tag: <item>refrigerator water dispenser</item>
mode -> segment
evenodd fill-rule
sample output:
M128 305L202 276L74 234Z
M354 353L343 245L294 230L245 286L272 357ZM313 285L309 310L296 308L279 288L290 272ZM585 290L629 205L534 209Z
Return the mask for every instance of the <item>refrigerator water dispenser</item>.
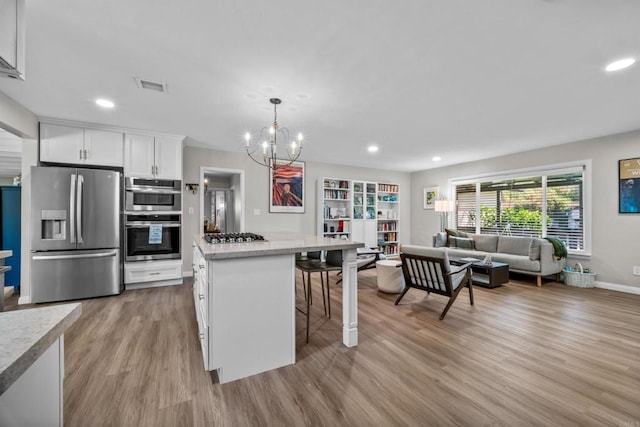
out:
M41 210L41 238L44 240L66 240L66 226L67 210Z

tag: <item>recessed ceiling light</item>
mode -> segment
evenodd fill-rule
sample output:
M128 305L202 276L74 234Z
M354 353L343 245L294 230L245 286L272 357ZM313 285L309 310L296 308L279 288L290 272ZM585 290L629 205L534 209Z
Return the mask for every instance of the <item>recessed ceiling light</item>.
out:
M611 72L621 70L626 68L634 64L636 59L632 58L626 58L624 59L618 60L611 63L606 66L605 70L609 72Z
M367 146L369 147L367 148L370 153L374 153L378 151L379 150L378 146L374 145L369 145L371 146Z
M100 98L95 101L97 105L98 105L104 108L114 108L115 104L111 101L106 99Z
M441 157L439 156L434 156L432 159L432 161L437 162L441 161Z

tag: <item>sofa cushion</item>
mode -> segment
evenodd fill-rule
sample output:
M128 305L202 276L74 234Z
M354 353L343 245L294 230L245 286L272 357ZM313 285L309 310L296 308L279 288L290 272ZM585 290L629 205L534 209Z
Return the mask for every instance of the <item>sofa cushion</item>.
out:
M498 253L512 254L525 256L529 259L529 251L531 244L531 238L525 237L499 236L497 250Z
M509 265L509 269L514 271L541 272L541 267L539 260L530 260L528 256L517 255L502 253L496 253L491 255L493 261L505 263Z
M469 236L474 240L476 250L480 251L489 252L496 252L498 244L498 235L478 234L473 234Z
M474 240L470 238L456 237L452 236L448 238L450 243L449 245L450 247L466 249L475 249Z
M482 260L488 254L493 256L493 254L491 253L476 250L457 248L447 248L447 253L449 254L449 258L451 259L470 258L474 258ZM404 249L404 244L403 247Z

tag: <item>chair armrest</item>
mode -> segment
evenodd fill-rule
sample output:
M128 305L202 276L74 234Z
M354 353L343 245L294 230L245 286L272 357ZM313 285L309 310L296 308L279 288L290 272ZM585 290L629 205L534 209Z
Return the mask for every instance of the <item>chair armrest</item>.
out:
M456 266L456 269L451 269L448 274L449 275L455 274L460 272L470 267L472 264L471 262L458 266Z

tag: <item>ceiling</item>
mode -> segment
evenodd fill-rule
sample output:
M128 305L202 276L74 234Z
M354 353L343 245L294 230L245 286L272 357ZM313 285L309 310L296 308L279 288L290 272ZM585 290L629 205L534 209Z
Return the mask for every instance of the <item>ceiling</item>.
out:
M186 135L188 144L243 153L242 134L268 125L273 117L268 98L276 96L284 100L278 111L278 122L294 131L302 130L308 139L301 159L360 166L413 171L640 129L640 63L614 74L603 71L608 62L627 56L640 57L640 2L633 0L505 0L365 1L227 0L139 1L27 0L26 82L0 78L0 90L38 115ZM167 94L140 89L134 83L135 76L169 85ZM107 97L116 103L114 110L105 111L93 103L97 97ZM372 156L365 147L375 143L381 149Z

